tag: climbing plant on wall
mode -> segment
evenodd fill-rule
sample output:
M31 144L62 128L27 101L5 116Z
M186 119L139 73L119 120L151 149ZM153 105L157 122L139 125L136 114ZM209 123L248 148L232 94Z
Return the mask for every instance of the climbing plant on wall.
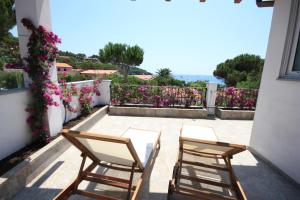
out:
M47 121L47 111L50 106L59 106L59 98L55 101L54 96L61 96L60 88L54 83L50 80L50 76L49 71L53 65L58 52L56 45L57 43L61 43L61 40L52 32L47 31L43 26L35 27L30 20L25 18L21 20L25 27L31 31L28 44L27 43L28 51L28 57L24 59L25 63L23 70L27 72L29 77L32 81L29 86L32 97L31 102L26 110L29 114L27 121L30 127L32 132L40 141L44 142L48 142L50 137L49 134L49 129Z
M61 83L61 88L56 84L51 81L50 74L50 70L53 66L57 55L59 51L55 44L61 43L60 38L52 32L47 31L43 26L35 27L29 19L24 18L21 21L26 28L31 31L28 44L27 43L28 51L28 56L25 58L14 63L7 64L5 68L16 69L23 69L28 75L31 81L29 85L31 96L31 102L26 109L29 114L27 121L34 136L38 138L42 142L48 142L50 138L49 129L47 121L47 111L50 106L60 106L61 99L65 108L72 112L78 112L79 108L82 114L87 114L91 112L92 104L92 95L100 96L99 86L100 84L100 80L95 80L92 86L87 85L83 85L79 91L75 84L71 84L71 88L68 87L65 81ZM71 104L73 96L79 96L79 100L80 108L73 107Z
M101 82L102 81L98 79L93 81L93 85L83 84L80 89L78 89L76 84L72 82L69 86L66 81L62 79L62 80L58 81L60 82L61 92L61 96L62 102L65 108L65 117L64 121L66 122L67 116L67 110L73 113L79 112L79 111L84 115L88 114L91 112L93 105L92 106L93 100L93 95L100 96L100 92L99 87ZM73 97L75 97L78 96L79 105L75 106L74 104L76 104Z

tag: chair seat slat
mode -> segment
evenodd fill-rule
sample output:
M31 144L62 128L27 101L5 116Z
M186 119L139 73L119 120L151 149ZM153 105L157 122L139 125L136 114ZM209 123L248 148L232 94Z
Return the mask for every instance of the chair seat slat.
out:
M220 194L219 194L205 190L197 189L191 189L179 187L175 189L174 192L177 193L190 196L199 198L207 200L238 200L234 197L227 196Z
M77 193L77 194L91 198L105 200L120 200L122 199L112 197L110 196L102 195L86 191L82 190L76 190L75 193Z

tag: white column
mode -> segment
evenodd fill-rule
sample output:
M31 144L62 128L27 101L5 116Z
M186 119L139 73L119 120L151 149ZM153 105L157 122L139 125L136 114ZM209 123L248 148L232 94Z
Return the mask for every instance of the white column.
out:
M50 6L49 0L15 0L16 12L17 23L18 35L19 39L20 53L22 58L27 57L28 52L27 45L30 33L27 28L22 25L21 21L23 18L27 18L31 20L33 24L37 27L41 25L45 27L48 32L52 30ZM62 124L61 111L60 107L52 107L54 106L48 108L48 121L50 133L51 136L55 136L62 128ZM51 81L58 84L57 79L57 74L56 67L52 67L50 70ZM25 79L25 85L27 88L30 81L26 73L24 77ZM60 101L58 97L55 96L55 101Z
M206 97L207 107L208 115L215 115L215 105L217 89L217 83L207 83L206 88L207 86L207 90Z
M109 105L111 100L111 80L102 80L99 87L100 92L100 96L98 97L97 98L97 105Z
M20 53L22 58L27 57L27 45L30 34L30 32L26 27L25 28L21 22L22 18L27 18L31 20L35 26L43 25L47 30L51 31L52 29L51 21L50 12L49 0L15 0L16 11L17 25L18 35L19 41ZM30 82L31 82L26 73L24 73L25 88L26 86L27 88Z

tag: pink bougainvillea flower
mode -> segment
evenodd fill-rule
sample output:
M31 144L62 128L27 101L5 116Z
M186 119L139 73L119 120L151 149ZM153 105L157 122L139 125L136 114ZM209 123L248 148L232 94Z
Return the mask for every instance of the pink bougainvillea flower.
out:
M41 26L37 28L33 25L29 19L22 19L21 21L27 29L31 30L31 34L29 38L28 47L28 58L24 58L29 63L22 67L25 72L27 72L32 81L29 88L33 94L33 103L25 110L31 114L27 120L33 133L33 134L39 136L42 140L47 141L49 137L48 129L43 128L43 124L44 124L46 120L44 115L48 108L48 106L59 106L59 102L54 102L53 97L54 95L58 96L62 96L61 92L57 85L51 82L50 77L49 70L52 66L58 51L56 44L57 43L61 42L57 35L51 32L48 32L45 27Z
M61 95L61 91L58 89L57 88L54 92L56 96L57 95L60 96Z
M28 73L30 70L29 65L28 67L27 65L23 67L23 70Z
M32 124L33 119L32 116L29 116L26 121L28 124Z

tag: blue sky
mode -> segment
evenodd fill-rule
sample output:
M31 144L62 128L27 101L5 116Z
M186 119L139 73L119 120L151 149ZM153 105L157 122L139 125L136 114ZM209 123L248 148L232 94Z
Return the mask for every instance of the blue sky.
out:
M144 49L144 61L141 67L149 71L154 72L163 67L169 67L174 74L212 74L217 64L243 53L256 54L265 57L272 14L272 8L257 8L254 0L244 0L239 4L234 4L232 0L209 0L205 3L201 3L197 0L175 0L168 2L161 0L138 0L134 1L126 0L51 0L52 23L53 31L63 39L59 49L90 55L98 53L99 49L109 42L118 42L133 45L137 44Z

